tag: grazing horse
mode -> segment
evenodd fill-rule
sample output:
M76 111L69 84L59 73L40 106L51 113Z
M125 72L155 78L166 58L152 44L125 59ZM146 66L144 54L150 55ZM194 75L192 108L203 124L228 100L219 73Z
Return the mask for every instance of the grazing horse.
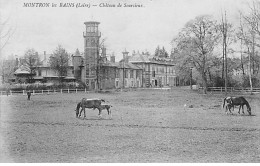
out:
M227 112L227 107L231 113L231 110L230 110L233 106L233 110L234 110L234 106L239 106L239 112L238 112L240 115L240 110L242 106L242 112L244 115L244 105L248 106L247 107L247 110L250 116L251 114L251 108L248 102L245 98L241 96L242 97L226 97L224 100L223 109L225 105L225 101L229 104L226 106L226 110Z
M85 108L93 108L93 109L97 108L99 111L99 117L101 113L101 109L99 107L101 104L101 102L105 102L105 100L101 99L88 99L84 98L81 100L82 101L78 103L75 112L76 110L76 117L80 117L83 110L84 112L84 118L86 117L85 110ZM79 111L80 107L82 108L80 112Z

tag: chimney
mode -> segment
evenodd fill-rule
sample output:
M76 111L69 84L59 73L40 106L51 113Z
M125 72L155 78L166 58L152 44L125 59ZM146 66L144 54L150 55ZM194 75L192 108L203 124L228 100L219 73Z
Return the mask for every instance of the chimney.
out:
M16 56L16 62L15 66L18 67L19 63L19 60Z
M115 56L113 55L111 55L110 60L110 62L115 63Z
M46 60L46 51L44 51L44 60Z
M125 63L128 63L128 58L129 60L128 55L129 52L126 51L126 48L124 52L122 52L123 54L123 59Z

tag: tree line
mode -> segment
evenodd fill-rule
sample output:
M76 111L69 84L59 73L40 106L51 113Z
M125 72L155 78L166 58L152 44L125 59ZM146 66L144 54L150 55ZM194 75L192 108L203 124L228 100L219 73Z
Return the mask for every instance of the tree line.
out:
M43 61L41 61L38 53L35 49L31 48L26 50L23 56L19 58L19 66L18 66L17 62L10 65L5 65L4 63L1 70L1 74L5 80L3 80L3 82L7 82L6 81L5 77L10 78L13 73L21 66L23 65L27 70L29 72L27 80L28 83L33 83L33 78L36 74L36 72L43 63ZM51 68L52 69L56 72L59 78L59 81L62 82L62 80L66 75L67 77L67 70L69 66L69 55L66 50L65 48L64 48L60 45L58 45L51 55L47 60Z
M255 1L247 6L249 12L245 13L239 10L239 24L236 25L227 19L226 11L221 13L221 18L217 19L210 15L205 15L199 16L187 22L178 34L173 39L171 43L172 47L171 57L176 61L176 69L178 74L183 82L187 82L190 78L190 72L193 71L194 78L196 79L197 83L202 85L206 94L208 86L250 86L252 91L252 86L260 86L259 77L260 58L259 51L260 46L259 42L260 38L260 2ZM234 71L242 71L242 81L234 75Z

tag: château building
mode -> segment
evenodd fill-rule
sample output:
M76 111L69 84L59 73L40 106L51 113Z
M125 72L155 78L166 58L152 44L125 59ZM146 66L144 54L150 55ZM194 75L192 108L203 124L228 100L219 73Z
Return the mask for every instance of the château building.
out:
M100 23L95 21L84 22L85 26L85 31L83 32L84 44L84 50L81 54L78 49L74 53L69 56L70 58L67 76L64 76L64 81L69 82L83 82L89 90L105 89L124 88L154 87L173 86L178 86L178 79L175 72L175 64L171 58L161 58L153 55L136 53L130 55L126 50L122 52L123 58L119 62L115 62L115 55L110 56L110 59L107 58L106 50L100 42L101 34L98 27ZM34 78L35 81L46 82L58 82L58 73L51 69L48 59L51 55L45 53L39 57L42 57L41 64L35 71ZM29 73L24 66L17 69L16 76L27 74Z

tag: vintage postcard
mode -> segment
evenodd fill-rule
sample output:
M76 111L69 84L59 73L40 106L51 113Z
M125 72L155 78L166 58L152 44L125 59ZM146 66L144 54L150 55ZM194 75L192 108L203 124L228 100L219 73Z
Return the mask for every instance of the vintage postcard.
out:
M255 0L67 0L0 0L0 128L0 163L7 163L260 163L260 106L259 102L260 90L260 2Z

